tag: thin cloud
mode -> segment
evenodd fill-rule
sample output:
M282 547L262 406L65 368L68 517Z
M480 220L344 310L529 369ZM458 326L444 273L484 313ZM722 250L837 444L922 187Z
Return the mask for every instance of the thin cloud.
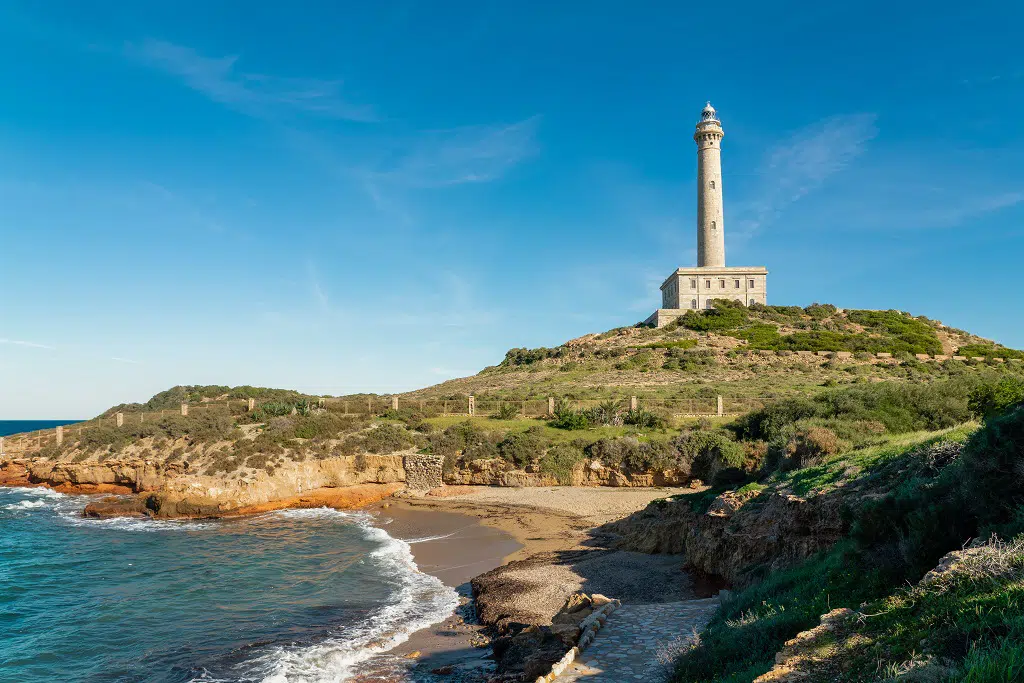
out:
M17 340L2 338L0 338L0 344L5 344L37 349L50 350L56 350L56 347L49 345L23 340Z
M763 180L762 186L755 198L740 215L738 224L740 236L748 236L775 221L790 206L822 186L830 178L844 169L863 153L867 145L878 133L875 123L877 117L873 114L858 114L831 117L801 129L786 140L772 148L761 165L759 173Z
M280 77L244 71L239 67L240 56L236 55L213 58L202 55L192 48L154 39L148 39L139 44L127 43L124 51L129 57L177 77L189 87L220 103L252 116L269 117L283 110L291 110L333 118L364 122L377 120L371 107L350 103L341 96L341 82L317 79Z
M110 360L117 362L129 364L140 364L140 361L119 357L110 357Z
M388 156L374 166L360 171L365 181L375 188L381 184L417 188L433 188L466 184L486 183L497 179L522 162L534 156L538 151L536 135L540 117L534 116L512 124L467 126L451 129L425 132L411 139L400 141Z

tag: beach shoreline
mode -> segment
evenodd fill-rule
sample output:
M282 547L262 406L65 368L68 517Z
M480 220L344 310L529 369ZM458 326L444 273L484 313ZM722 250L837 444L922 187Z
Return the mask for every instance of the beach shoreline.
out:
M574 564L581 559L608 574L612 586L624 585L635 598L639 589L620 575L638 573L638 577L651 568L651 595L638 596L644 601L660 601L659 592L666 589L670 597L691 596L692 584L682 571L680 558L646 556L601 548L599 525L629 515L653 500L677 493L676 489L619 489L580 487L550 487L523 489L498 489L491 487L446 487L430 495L388 499L365 508L389 534L409 544L419 570L435 576L458 590L463 603L450 618L417 632L387 654L393 658L407 661L410 676L417 681L464 681L485 680L484 672L494 671L489 643L497 628L493 619L478 619L479 605L473 600L471 584L486 578L499 587L490 597L485 615L494 615L494 603L521 614L521 603L535 603L535 594L501 591L504 572L528 571L554 584L527 618L542 623L557 611L566 597L589 580L574 575ZM674 589L656 584L678 583Z

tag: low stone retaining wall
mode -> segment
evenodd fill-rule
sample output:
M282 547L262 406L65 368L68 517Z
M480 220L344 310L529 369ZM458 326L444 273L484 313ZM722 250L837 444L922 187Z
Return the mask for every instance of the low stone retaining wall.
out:
M593 641L601 627L606 623L608 616L621 606L621 602L616 599L607 603L583 619L579 624L580 632L576 646L571 649L557 662L553 666L549 673L536 679L534 683L549 683L553 681L567 669L575 660Z
M416 491L428 491L443 486L443 470L444 456L429 454L412 454L404 457L404 467L406 478L406 485L408 489Z

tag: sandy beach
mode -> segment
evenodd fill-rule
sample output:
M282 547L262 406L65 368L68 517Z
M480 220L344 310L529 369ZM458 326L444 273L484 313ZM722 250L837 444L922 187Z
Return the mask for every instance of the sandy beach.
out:
M477 611L490 626L514 622L545 624L573 592L600 593L637 603L665 602L693 597L694 588L678 556L660 556L610 550L604 547L594 528L644 508L650 501L682 491L668 488L612 488L546 487L530 488L446 487L425 497L391 499L368 508L391 535L409 542L419 568L458 589L465 603L452 618L414 635L390 654L417 661L411 673L416 680L443 680L430 672L444 672L445 680L458 680L447 673L482 671L490 666L487 630L476 620ZM470 580L485 581L488 589L476 605L470 603Z

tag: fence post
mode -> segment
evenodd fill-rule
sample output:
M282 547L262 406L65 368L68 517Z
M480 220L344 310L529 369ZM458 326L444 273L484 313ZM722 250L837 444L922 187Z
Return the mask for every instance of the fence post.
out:
M720 417L724 415L724 405L723 398L720 394L717 398L717 415Z
M124 423L124 417L123 413L119 412L115 415L116 421L116 426L118 427L122 427Z
M367 398L368 404L368 414L372 416L373 412L373 401L372 397Z
M181 415L183 416L187 416L188 414L188 404L186 403L182 403L181 406Z
M145 414L144 412L140 412L140 423L144 423L145 419Z
M527 417L527 402L528 401L524 400L521 403L521 409L522 417L525 418Z
M348 415L349 412L348 407L348 401L346 400L347 401L343 401L344 415Z
M468 412L469 416L475 416L475 397L471 394L468 399Z
M56 442L58 446L63 443L63 426L57 426L55 430Z
M4 456L4 437L0 437L0 456Z
M631 396L630 401L630 411L634 411L638 410L638 396Z
M553 396L549 396L547 400L548 402L548 415L554 415L555 409L555 399Z
M253 398L249 398L247 404L247 411L252 413L255 409L255 399Z
M399 400L398 396L393 396L392 399L392 408L394 411L398 411L399 407Z
M295 415L297 415L297 410L296 406L293 405L292 409L290 414L294 416Z

